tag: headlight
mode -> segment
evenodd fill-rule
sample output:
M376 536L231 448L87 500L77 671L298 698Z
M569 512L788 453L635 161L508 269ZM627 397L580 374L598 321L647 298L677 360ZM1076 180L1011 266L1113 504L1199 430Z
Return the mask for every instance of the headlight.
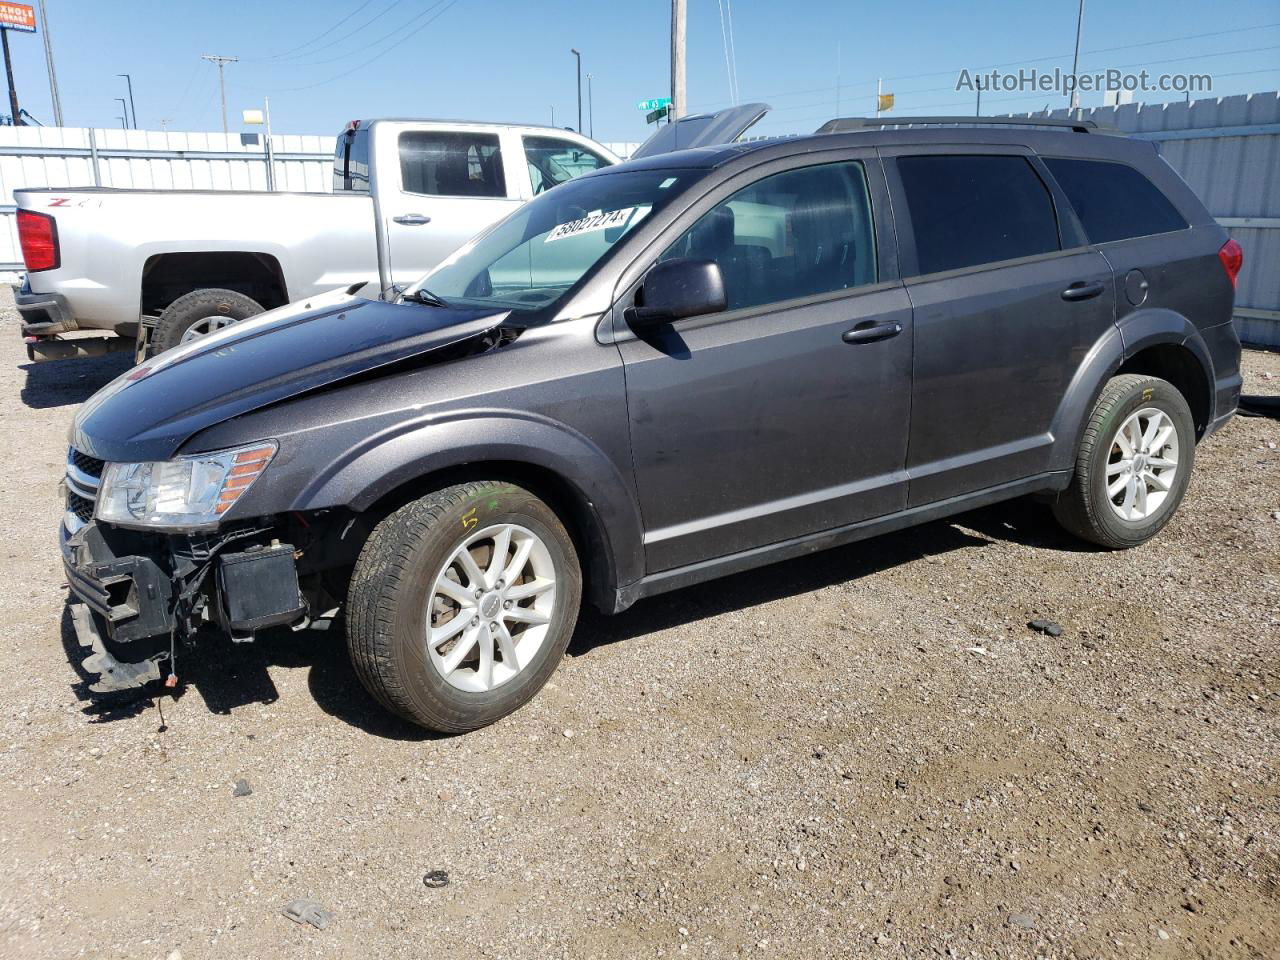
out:
M137 525L185 527L213 526L249 488L275 455L278 446L272 441L263 441L246 447L179 458L170 461L108 464L103 474L97 501L96 516L103 521Z

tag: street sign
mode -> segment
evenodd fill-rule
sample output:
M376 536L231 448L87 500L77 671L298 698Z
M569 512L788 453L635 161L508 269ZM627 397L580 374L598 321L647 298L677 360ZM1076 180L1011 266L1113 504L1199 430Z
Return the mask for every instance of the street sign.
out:
M657 98L642 100L637 103L637 108L642 111L653 111L671 106L672 101L670 97L663 97Z
M655 123L667 116L670 112L669 104L652 111L647 114L646 119L646 123Z
M9 29L27 32L36 32L36 21L34 8L27 4L0 2L0 29Z

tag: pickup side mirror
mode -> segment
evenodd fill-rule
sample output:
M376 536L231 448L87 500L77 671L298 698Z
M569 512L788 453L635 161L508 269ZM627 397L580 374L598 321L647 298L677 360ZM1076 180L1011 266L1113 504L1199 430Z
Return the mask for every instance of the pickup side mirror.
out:
M627 312L627 320L635 327L650 327L688 317L725 311L727 303L722 274L716 261L702 259L678 258L657 263L646 275L637 294L636 305Z

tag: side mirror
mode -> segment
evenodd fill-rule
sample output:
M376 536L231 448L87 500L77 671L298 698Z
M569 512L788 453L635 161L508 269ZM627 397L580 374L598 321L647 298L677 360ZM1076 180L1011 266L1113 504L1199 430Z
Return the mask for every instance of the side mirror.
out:
M645 277L637 294L637 304L627 312L627 319L634 326L653 326L688 317L725 311L727 304L722 275L718 264L713 260L678 258L657 263Z

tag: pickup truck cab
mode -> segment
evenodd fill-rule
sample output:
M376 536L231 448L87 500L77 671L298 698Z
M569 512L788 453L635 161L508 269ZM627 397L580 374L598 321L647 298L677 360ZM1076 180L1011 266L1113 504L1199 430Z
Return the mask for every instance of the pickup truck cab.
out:
M139 359L272 308L378 277L383 286L416 280L477 233L508 215L525 201L562 182L618 161L604 146L571 131L544 127L443 121L384 119L351 123L337 139L332 194L48 188L15 190L19 234L27 270L26 282L15 295L31 357L40 360L134 348ZM62 339L62 333L104 330L110 337Z
M445 731L471 730L517 709L549 679L570 640L583 598L614 613L647 596L1026 494L1047 498L1066 529L1109 550L1141 545L1170 522L1191 480L1197 444L1233 416L1242 383L1231 307L1243 253L1148 142L1101 134L1089 124L911 118L907 131L849 117L810 137L679 150L602 169L540 195L452 255L415 286L374 299L336 290L192 342L123 375L84 403L72 428L62 549L77 631L107 689L176 676L179 645L217 635L247 642L269 626L300 625L342 607L354 670L379 702L414 722Z

